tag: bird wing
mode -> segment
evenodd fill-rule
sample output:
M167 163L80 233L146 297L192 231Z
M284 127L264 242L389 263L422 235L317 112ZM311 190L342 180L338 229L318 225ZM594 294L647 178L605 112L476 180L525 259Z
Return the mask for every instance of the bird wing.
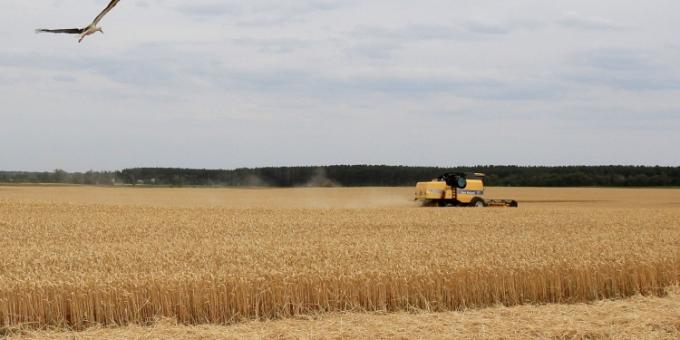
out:
M96 26L102 18L116 6L120 0L111 0L107 7L93 20L92 25L94 25Z
M57 33L76 34L80 34L84 32L86 30L83 28L74 28L70 29L36 29L36 33L41 33L45 32L50 33Z

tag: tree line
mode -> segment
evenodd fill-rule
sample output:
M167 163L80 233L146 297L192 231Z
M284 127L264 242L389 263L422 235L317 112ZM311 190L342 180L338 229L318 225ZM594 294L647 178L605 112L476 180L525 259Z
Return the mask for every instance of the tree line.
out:
M39 183L44 184L70 184L93 185L114 185L121 182L120 171L98 171L76 172L69 172L59 169L49 172L37 172L15 171L0 171L0 183L15 183L20 184L22 183L35 184Z
M643 187L680 186L680 167L642 166L560 166L556 167L536 166L415 167L407 166L365 165L335 165L318 167L313 166L249 168L226 170L169 168L133 168L116 171L106 171L68 172L61 170L49 172L0 172L0 183L51 183L101 185L144 185L177 186L275 187L324 186L413 186L416 182L432 179L445 172L482 172L487 174L486 184L493 186L531 186L554 187L587 186L616 187Z

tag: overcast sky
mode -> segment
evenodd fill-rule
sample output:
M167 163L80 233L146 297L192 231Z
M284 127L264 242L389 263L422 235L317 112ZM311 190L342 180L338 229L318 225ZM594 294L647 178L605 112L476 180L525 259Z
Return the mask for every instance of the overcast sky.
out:
M0 170L98 170L140 166L219 168L292 165L370 164L439 165L509 164L532 165L608 164L680 165L680 1L571 0L567 1L523 0L504 1L410 0L124 0L101 22L105 33L89 37L80 45L72 35L34 34L35 27L68 28L87 25L109 0L2 0L0 10Z

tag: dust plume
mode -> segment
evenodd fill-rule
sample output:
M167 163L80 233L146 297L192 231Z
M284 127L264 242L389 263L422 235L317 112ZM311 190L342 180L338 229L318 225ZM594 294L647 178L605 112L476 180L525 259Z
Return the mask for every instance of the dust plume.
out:
M329 178L328 177L325 168L317 168L314 173L312 177L302 186L305 187L342 187L339 183Z

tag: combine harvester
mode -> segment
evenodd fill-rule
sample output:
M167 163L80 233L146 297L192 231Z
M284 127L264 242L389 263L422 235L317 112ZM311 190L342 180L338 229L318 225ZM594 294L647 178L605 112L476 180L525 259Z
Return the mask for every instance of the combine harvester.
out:
M502 199L486 200L483 198L485 189L483 180L485 175L481 173L446 173L431 181L427 182L418 182L416 186L415 200L421 201L426 205L433 205L442 207L449 206L484 207L518 207L518 203L516 200Z

